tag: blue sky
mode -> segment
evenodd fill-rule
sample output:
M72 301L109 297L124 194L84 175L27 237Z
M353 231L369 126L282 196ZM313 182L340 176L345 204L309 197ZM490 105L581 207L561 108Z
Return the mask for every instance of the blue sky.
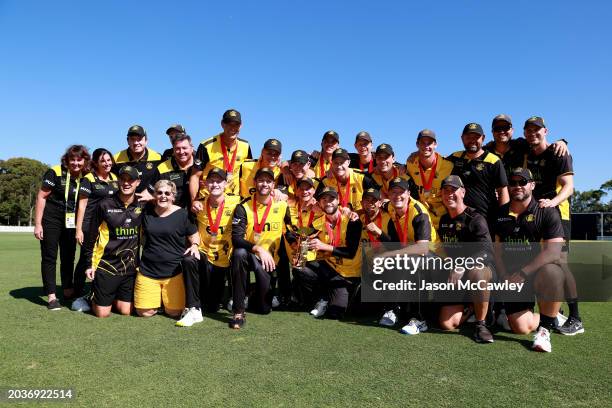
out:
M3 139L0 158L24 156L55 164L67 146L76 143L118 151L126 147L125 134L130 124L142 124L148 131L150 148L160 151L169 146L164 130L172 123L180 122L197 142L217 133L222 112L231 107L242 111L244 124L241 136L249 140L257 153L266 138L275 137L283 141L286 159L294 148L316 149L324 132L330 128L340 132L342 145L351 151L355 133L363 129L373 134L375 145L384 142L394 145L399 162L406 160L419 130L426 127L436 130L442 154L461 149L460 134L466 122L481 122L490 140L490 121L497 113L508 113L515 119L515 137L522 133L522 122L531 115L543 115L549 126L549 139L567 138L573 155L578 190L595 188L612 177L609 164L612 135L606 124L612 117L611 5L607 2L531 1L376 2L372 1L272 1L196 2L111 1L97 2L67 1L0 1L0 93L0 117Z

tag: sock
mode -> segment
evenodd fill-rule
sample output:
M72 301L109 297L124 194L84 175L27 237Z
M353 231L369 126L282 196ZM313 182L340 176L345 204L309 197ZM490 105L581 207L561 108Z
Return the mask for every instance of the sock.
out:
M550 331L552 331L553 328L555 324L555 318L540 314L540 327L543 327Z
M579 315L578 306L578 301L577 297L572 299L567 299L567 303L569 308L569 317L573 317L576 319L581 320Z

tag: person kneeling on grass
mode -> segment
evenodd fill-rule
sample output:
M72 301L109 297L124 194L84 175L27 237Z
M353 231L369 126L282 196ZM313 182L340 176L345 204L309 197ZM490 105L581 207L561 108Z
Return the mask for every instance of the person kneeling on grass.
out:
M159 307L163 304L165 313L171 317L179 317L185 306L185 293L183 277L183 273L192 270L197 270L200 256L198 248L200 239L196 225L190 219L187 210L173 204L177 188L173 182L166 180L159 180L154 187L154 207L147 207L142 222L143 236L144 242L140 270L136 278L135 292L134 297L136 310L139 316L150 317L156 314ZM185 249L187 241L189 246Z
M132 311L132 303L135 277L139 259L140 230L144 204L140 204L136 199L135 191L140 183L140 176L138 170L131 166L125 165L118 171L119 183L119 189L118 194L104 199L100 202L97 212L98 236L92 254L91 267L86 270L86 276L92 280L92 295L91 300L93 313L98 317L109 317L113 304L122 315L130 315Z
M555 326L564 293L564 273L558 263L560 259L564 233L559 213L554 207L540 208L532 193L536 185L529 169L517 168L511 174L509 178L510 203L501 207L496 225L496 242L504 243L503 252L500 244L496 244L496 264L504 279L511 283L519 284L524 282L527 293L536 292L540 314L534 313L533 294L527 302L506 302L505 306L510 326L513 332L519 334L527 334L537 329L531 348L537 351L552 352L550 333ZM538 255L532 256L534 252Z

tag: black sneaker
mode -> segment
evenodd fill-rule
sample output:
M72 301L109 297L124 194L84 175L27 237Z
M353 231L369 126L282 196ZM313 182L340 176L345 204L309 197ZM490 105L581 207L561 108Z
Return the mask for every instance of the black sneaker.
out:
M49 301L47 307L47 309L52 311L59 310L61 309L61 305L59 301L56 299L52 299L54 300Z
M585 331L581 320L574 317L570 316L561 327L558 327L558 332L562 334L571 336L582 333Z
M477 323L475 326L474 332L474 336L473 337L476 342L481 343L493 343L494 341L492 333L491 333L484 323Z
M233 318L231 319L229 323L229 327L232 329L238 330L242 328L246 325L246 316L243 314L235 314Z

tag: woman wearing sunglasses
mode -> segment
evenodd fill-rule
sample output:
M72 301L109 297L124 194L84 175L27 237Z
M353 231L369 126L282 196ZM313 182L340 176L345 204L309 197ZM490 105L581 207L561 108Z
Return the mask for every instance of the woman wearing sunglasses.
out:
M183 275L189 268L198 268L199 252L198 247L200 239L196 225L190 219L187 210L174 204L176 192L176 187L173 182L166 180L159 180L154 187L154 198L151 205L145 211L142 227L144 241L139 274L137 274L134 297L136 311L139 316L148 317L155 315L163 302L164 312L171 317L179 317L185 306L185 297Z

